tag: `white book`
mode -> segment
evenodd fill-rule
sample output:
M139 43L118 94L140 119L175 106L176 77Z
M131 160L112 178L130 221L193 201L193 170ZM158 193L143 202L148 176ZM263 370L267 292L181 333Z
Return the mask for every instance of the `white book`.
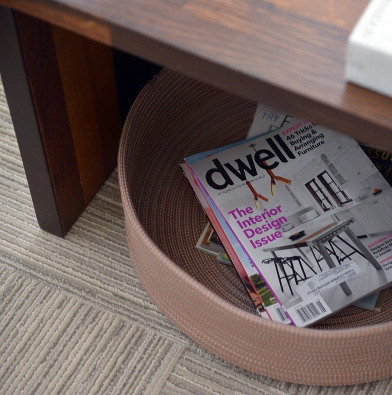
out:
M346 67L345 72L347 80L388 96L392 96L392 0L372 0L367 7L352 31L348 39L346 54Z

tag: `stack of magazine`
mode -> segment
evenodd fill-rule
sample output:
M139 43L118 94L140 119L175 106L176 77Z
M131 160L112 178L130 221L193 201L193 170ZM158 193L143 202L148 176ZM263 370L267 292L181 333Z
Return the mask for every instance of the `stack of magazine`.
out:
M262 317L302 327L308 326L353 303L374 304L378 297L377 292L386 288L392 280L392 188L384 177L381 162L369 157L369 148L360 146L355 140L305 120L299 120L259 104L248 139L186 158L182 167L219 238L211 239L212 233L204 240L224 247L216 254L226 252Z

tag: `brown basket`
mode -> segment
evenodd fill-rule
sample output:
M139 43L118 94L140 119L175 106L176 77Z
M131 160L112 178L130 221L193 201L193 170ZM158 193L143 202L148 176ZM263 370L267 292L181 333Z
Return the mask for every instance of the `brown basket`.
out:
M143 284L150 296L176 326L202 346L232 363L262 375L281 380L305 384L328 385L358 384L392 376L392 299L390 294L381 314L359 309L351 306L311 328L301 329L265 320L255 315L254 308L234 270L211 257L196 250L194 246L206 222L206 217L179 166L188 155L231 143L245 137L253 116L255 104L246 100L173 72L163 71L144 88L133 105L125 124L119 155L120 186L124 208L127 237L132 256L132 261Z

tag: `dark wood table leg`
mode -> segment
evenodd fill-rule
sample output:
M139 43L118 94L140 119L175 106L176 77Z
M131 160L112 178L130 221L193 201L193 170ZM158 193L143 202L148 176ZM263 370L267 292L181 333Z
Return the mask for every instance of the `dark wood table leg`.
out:
M38 221L41 228L56 235L64 236L116 165L116 159L121 127L111 48L82 37L34 18L0 7L0 70Z

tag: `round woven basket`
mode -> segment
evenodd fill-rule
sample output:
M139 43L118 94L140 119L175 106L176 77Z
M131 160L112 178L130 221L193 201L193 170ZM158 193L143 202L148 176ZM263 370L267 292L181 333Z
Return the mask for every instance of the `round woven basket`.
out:
M230 143L244 138L252 120L255 104L244 99L179 74L165 70L153 79L141 92L130 111L125 124L119 154L119 178L125 216L127 239L136 271L149 295L174 324L203 347L234 364L265 376L295 383L321 385L338 385L363 383L392 376L392 298L390 293L381 313L370 312L356 307L350 307L310 328L302 329L265 320L256 315L252 304L234 269L195 249L195 244L206 223L206 217L179 166L186 156Z

